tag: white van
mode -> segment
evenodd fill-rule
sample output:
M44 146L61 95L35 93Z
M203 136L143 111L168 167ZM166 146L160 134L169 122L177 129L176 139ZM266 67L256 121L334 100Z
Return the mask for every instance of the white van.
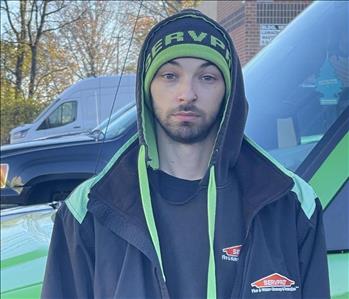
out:
M31 124L25 124L15 128L10 131L10 143L16 143L44 138L47 138L69 134L75 134L87 131L94 128L110 115L112 106L119 82L121 76L106 76L104 77L97 77L89 78L79 81L65 90L45 109L40 114ZM135 74L130 75L123 75L122 77L113 109L113 113L130 102L135 102Z

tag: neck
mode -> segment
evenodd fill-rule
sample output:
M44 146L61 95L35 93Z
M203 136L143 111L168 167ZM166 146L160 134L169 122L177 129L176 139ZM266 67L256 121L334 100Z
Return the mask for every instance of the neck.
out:
M158 153L159 153L160 170L178 178L189 180L198 180L203 178L207 170L211 156L217 132L217 128L213 128L207 137L202 141L192 144L186 144L175 141L167 135L161 127L157 126Z

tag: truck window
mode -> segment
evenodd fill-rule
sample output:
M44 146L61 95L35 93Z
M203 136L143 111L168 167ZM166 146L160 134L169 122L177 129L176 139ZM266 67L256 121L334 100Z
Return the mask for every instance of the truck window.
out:
M42 123L39 127L38 130L40 130L58 127L63 126L70 123L75 121L77 116L77 102L75 101L69 101L71 102L66 102L62 104L53 111Z

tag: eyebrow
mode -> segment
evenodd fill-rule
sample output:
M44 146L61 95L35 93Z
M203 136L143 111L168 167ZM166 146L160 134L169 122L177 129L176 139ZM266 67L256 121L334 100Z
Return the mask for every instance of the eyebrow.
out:
M213 65L215 65L211 62L207 61L205 62L199 66L199 68L203 68ZM177 61L173 60L169 61L166 63L177 66L181 66Z

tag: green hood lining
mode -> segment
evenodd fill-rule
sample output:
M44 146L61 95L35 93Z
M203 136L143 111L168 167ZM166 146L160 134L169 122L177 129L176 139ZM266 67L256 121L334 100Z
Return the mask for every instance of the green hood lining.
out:
M140 190L143 209L145 216L146 221L155 250L160 264L162 274L165 281L166 279L164 272L161 252L159 239L157 231L153 212L152 203L149 186L149 182L148 178L147 167L145 157L146 154L145 149L145 145L141 145L139 150L138 159L138 174Z
M210 248L209 253L208 274L207 293L207 298L216 298L217 291L216 286L216 271L214 253L214 242L215 230L216 212L217 194L215 174L215 170L214 166L210 166L210 172L208 190L207 210L208 214L208 224L209 246Z

